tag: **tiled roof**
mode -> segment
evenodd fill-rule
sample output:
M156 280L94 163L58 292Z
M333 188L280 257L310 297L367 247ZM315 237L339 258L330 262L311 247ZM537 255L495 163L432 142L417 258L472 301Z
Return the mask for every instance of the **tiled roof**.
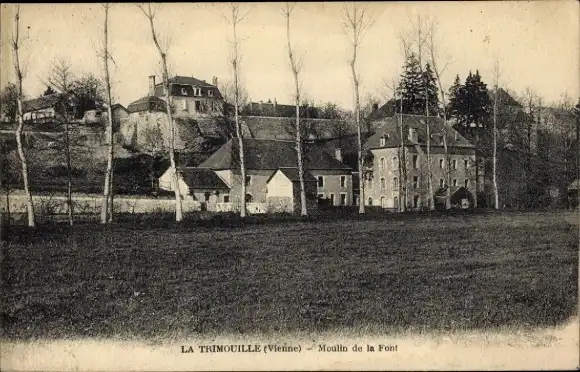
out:
M127 111L130 113L138 112L147 111L152 107L154 108L154 111L165 111L165 101L157 97L153 96L145 96L131 103L127 107Z
M229 188L219 176L212 170L205 168L192 168L188 167L186 168L181 168L179 171L183 178L185 183L192 189L223 189L227 190Z
M252 138L259 139L268 139L291 140L295 138L295 118L277 117L251 116L246 116L241 118L241 122L245 123L249 130ZM328 139L337 137L337 128L344 128L344 134L351 133L356 133L354 126L343 120L333 119L302 119L302 124L311 139Z
M244 139L244 162L247 169L260 170L273 170L283 167L296 167L297 163L297 155L294 141ZM348 172L352 171L352 168L340 162L326 152L316 146L305 144L304 153L304 163L305 169L312 170L338 170ZM223 169L239 169L239 161L238 138L230 139L230 140L198 167L205 168L210 168L218 170Z
M62 94L58 93L33 99L24 101L23 104L23 112L28 112L40 110L50 108L55 106L58 102L62 95Z
M285 175L291 182L298 182L300 181L298 168L279 168L279 171ZM307 182L317 182L317 181L312 174L306 171L305 173L304 171L304 181ZM270 179L272 178L271 176Z
M388 148L400 146L400 133L399 122L401 114L395 114L397 115L381 120L383 126L372 136L371 136L363 146L363 149L372 149L384 147ZM410 115L404 114L402 117L404 132L403 134L405 146L420 145L426 145L427 133L427 128L425 124L425 117L418 115ZM428 119L430 126L431 139L430 143L432 147L443 147L442 135L444 131L444 123L442 118L429 116ZM474 146L462 136L454 129L449 126L447 132L447 143L449 147L456 147L471 148ZM414 128L417 132L417 142L410 141L408 137L408 128ZM381 137L386 137L385 146L380 146L380 141Z

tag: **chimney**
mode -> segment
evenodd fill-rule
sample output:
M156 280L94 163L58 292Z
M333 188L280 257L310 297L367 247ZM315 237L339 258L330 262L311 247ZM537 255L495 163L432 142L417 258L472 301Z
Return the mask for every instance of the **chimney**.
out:
M155 75L151 75L150 77L149 75L149 96L154 96L155 94Z
M342 162L343 160L341 150L340 148L336 148L335 151L335 157L338 161Z
M212 81L212 85L216 86L217 88L218 82L218 78L215 76L213 76Z

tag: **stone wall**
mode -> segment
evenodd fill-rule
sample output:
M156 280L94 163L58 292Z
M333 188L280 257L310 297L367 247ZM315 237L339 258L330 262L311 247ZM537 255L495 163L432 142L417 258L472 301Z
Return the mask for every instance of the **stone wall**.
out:
M117 213L132 213L136 214L162 212L175 212L175 200L170 198L166 199L162 199L142 197L135 197L115 196L114 201L114 211ZM32 197L36 215L43 215L68 214L67 197L63 195L37 195ZM74 214L93 214L100 213L101 207L101 195L88 195L73 195ZM10 213L26 213L26 196L22 193L11 193L9 196L10 208ZM183 212L192 212L201 210L201 203L194 200L183 200L182 203ZM1 194L0 210L4 213L7 209L6 193Z

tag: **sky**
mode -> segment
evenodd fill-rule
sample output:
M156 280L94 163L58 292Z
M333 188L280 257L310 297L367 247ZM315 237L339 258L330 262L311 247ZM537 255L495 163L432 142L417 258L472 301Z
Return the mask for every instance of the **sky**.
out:
M479 70L483 80L491 87L494 60L500 65L500 86L519 93L529 86L548 102L556 102L564 93L572 97L580 96L579 64L580 42L579 3L575 1L491 2L365 2L373 21L359 48L356 67L360 76L362 98L375 97L384 103L392 93L385 83L400 75L404 58L399 36L409 31L418 16L436 21L435 42L439 67L447 65L442 77L443 86L448 89L457 74L464 80L469 71ZM97 50L102 46L104 11L101 4L21 4L22 61L27 66L23 92L32 97L42 94L54 58L68 58L76 74L91 72L102 76L102 60L97 58ZM295 53L303 60L300 80L304 97L316 103L333 102L347 109L353 109L352 78L348 62L353 50L340 24L345 3L297 3L291 18L291 39ZM154 20L164 42L170 41L169 56L171 75L191 76L211 82L214 75L221 82L231 80L232 70L228 61L232 31L222 14L229 12L227 3L163 3ZM293 79L288 60L285 18L281 11L282 3L241 4L242 13L249 12L238 27L242 57L240 68L242 81L252 101L276 99L278 103L292 103ZM148 21L140 10L133 4L116 4L110 9L109 24L110 49L114 62L111 67L115 100L125 106L148 93L148 76L160 73L160 59L151 37ZM14 5L3 4L1 8L0 84L3 88L14 76L10 43L13 27Z

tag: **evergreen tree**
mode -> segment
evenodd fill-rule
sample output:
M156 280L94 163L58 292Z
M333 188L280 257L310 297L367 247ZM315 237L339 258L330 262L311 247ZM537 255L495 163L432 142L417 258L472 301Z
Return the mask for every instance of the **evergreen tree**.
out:
M470 125L474 124L476 128L485 125L489 118L492 107L486 84L482 82L481 77L477 69L475 76L470 72L465 84L465 107L466 111L464 114L466 123Z
M453 84L449 90L449 101L447 107L447 116L459 120L465 111L464 104L465 104L463 99L465 95L465 87L461 83L459 75L457 74Z
M45 91L43 92L43 96L46 96L51 95L57 93L53 88L49 85Z
M403 73L396 93L397 97L397 101L402 98L402 113L407 114L424 115L425 111L425 86L427 87L428 97L429 111L435 114L439 112L439 107L438 90L434 74L430 65L426 64L422 74L416 54L411 53L408 57L403 68ZM400 107L397 105L397 112L401 111Z
M425 101L424 96L425 88L427 89L428 105L429 111L429 115L436 115L440 113L439 100L438 92L437 83L434 73L429 63L427 63L424 70L423 75L423 80L425 82L421 85L422 97L423 97L422 104L422 111L425 112Z
M421 98L421 90L420 67L417 59L414 53L411 53L408 57L403 68L403 75L402 73L398 89L398 99L402 99L402 113L416 113L415 111L416 101Z

